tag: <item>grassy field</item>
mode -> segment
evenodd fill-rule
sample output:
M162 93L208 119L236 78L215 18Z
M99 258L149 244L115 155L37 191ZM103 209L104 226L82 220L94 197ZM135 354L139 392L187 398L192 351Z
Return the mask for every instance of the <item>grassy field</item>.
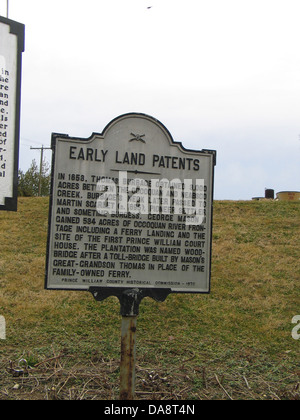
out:
M141 302L137 328L137 368L136 399L300 399L300 341L292 338L292 318L300 313L300 246L300 203L250 202L215 202L213 240L212 283L211 295L170 295L162 304L147 298ZM0 399L119 399L120 324L119 303L114 296L98 304L90 294L83 292L44 291L44 279L48 208L48 198L20 198L18 213L0 212L0 314L6 319L6 340L0 340Z

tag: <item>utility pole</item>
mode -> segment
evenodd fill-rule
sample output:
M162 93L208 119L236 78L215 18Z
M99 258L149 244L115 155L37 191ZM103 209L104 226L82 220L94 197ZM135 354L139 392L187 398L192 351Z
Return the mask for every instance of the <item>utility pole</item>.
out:
M9 18L9 0L7 0L7 18Z
M42 180L42 176L43 158L43 154L44 150L51 150L51 148L48 148L43 146L41 147L30 147L31 150L41 150L40 165L40 170L39 183L39 187L38 196L41 196L41 190Z

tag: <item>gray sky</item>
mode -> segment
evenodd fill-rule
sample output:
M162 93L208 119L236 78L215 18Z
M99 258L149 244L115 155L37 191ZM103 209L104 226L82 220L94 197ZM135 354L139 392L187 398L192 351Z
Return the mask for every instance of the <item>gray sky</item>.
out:
M92 132L100 132L113 118L128 112L146 113L160 120L170 131L175 141L181 141L187 149L216 149L218 153L215 181L215 199L250 199L254 196L264 196L264 188L273 188L276 192L284 190L300 190L300 28L299 19L300 5L299 0L56 0L10 0L9 18L25 24L25 50L23 57L20 169L27 170L33 158L39 160L39 152L29 148L43 145L49 147L52 131L80 137L89 137ZM6 17L6 0L0 0L0 14ZM49 160L51 154L48 150L45 154Z

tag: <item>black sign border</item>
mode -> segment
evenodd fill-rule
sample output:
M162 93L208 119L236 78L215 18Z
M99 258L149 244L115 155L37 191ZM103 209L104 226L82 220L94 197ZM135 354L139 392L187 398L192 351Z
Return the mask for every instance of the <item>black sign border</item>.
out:
M0 23L7 24L10 28L10 33L17 36L17 50L16 93L15 116L15 122L14 155L13 184L13 197L5 197L5 204L0 206L0 210L11 211L17 211L18 185L19 154L20 123L21 93L21 81L22 59L22 52L24 52L25 47L24 43L25 37L25 25L15 21L0 16Z
M51 183L49 205L48 230L46 254L45 277L45 282L44 289L49 290L76 291L91 292L96 301L101 301L110 296L115 296L120 300L122 313L123 300L127 301L127 294L131 291L136 291L135 295L137 299L145 297L150 297L160 302L165 300L169 293L209 294L211 289L211 271L212 249L213 208L214 194L214 169L216 165L216 160L217 154L216 150L204 149L200 150L186 149L181 142L175 142L170 132L160 121L155 118L143 113L131 112L119 116L115 118L107 124L102 133L93 132L89 138L71 137L66 134L52 133L51 142L52 156ZM212 156L213 160L212 173L211 224L210 250L209 273L209 286L208 291L202 292L188 291L174 291L168 288L119 287L96 287L92 286L88 289L68 288L64 289L62 288L48 287L48 275L51 226L53 199L54 178L55 160L55 152L57 139L66 139L73 141L87 142L96 136L105 137L106 130L118 120L131 117L136 117L145 118L152 121L160 126L168 135L173 145L177 145L187 152L205 153Z

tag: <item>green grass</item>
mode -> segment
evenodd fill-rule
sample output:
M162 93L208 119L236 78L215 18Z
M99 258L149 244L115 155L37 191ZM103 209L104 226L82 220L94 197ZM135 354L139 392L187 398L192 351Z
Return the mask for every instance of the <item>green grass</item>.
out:
M291 335L293 316L300 314L300 253L299 244L300 222L300 203L272 202L229 202L215 202L214 213L211 295L172 294L162 304L147 298L141 302L137 328L137 398L214 399L226 398L239 399L299 399L299 353L300 340L294 340ZM48 219L48 198L20 198L18 213L0 212L0 314L6 318L6 340L0 340L0 399L63 399L118 398L121 318L117 298L111 297L98 304L87 292L44 291L45 256ZM25 359L22 375L14 378L12 369L18 367L20 359Z

